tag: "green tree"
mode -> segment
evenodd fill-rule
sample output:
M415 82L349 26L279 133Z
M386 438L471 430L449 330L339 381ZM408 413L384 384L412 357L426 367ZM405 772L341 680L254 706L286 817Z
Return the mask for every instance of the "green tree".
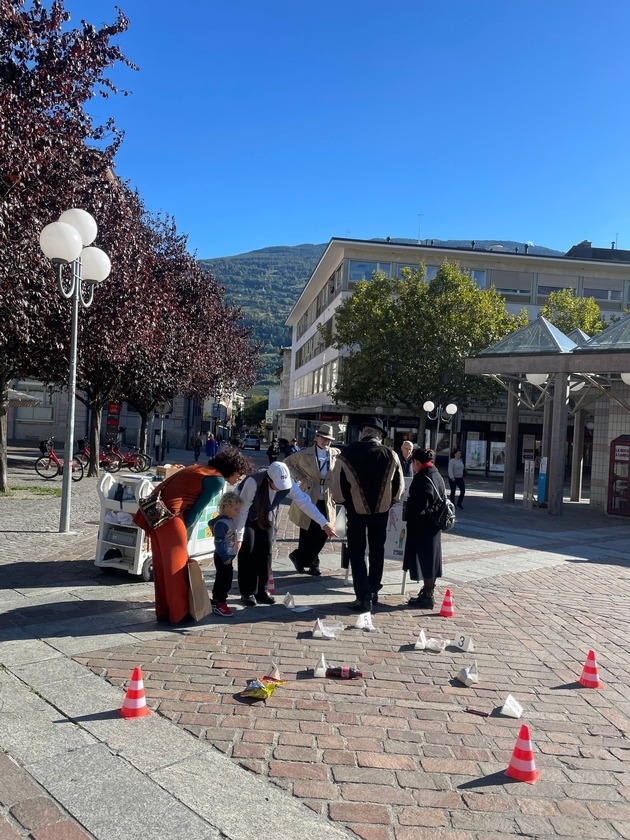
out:
M243 411L243 423L246 428L257 426L256 427L261 428L264 424L265 414L268 407L268 398L261 396L252 396L247 403Z
M590 336L594 336L603 330L607 325L598 305L593 297L588 298L576 297L572 289L563 289L550 293L547 301L541 309L540 314L553 324L558 329L566 335L574 329L581 329Z
M467 273L445 260L430 283L425 280L425 270L404 270L402 279L375 272L371 280L359 283L354 294L338 307L335 317L334 346L347 351L339 383L333 394L334 398L356 409L377 403L419 409L426 399L454 400L462 410L472 402L493 400L497 387L486 378L465 376L464 361L527 322L527 315L512 316L506 311L504 298L494 289L481 290Z

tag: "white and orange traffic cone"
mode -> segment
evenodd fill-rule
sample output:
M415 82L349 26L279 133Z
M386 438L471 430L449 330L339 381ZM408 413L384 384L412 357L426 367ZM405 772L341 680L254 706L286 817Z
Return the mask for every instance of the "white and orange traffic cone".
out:
M599 688L603 687L603 683L599 679L597 662L594 650L590 650L585 663L582 674L578 682L584 687L593 688Z
M147 706L144 690L142 672L140 667L136 667L133 672L122 708L120 710L120 714L127 719L143 717L149 716L151 713Z
M277 594L275 586L274 576L272 570L270 570L269 577L267 584L267 592L271 595Z
M528 725L522 724L509 765L505 772L508 777L531 784L535 783L541 774L536 771L532 745Z
M445 593L444 599L442 604L441 609L439 614L444 617L453 618L455 617L455 614L452 597L450 589L447 589Z

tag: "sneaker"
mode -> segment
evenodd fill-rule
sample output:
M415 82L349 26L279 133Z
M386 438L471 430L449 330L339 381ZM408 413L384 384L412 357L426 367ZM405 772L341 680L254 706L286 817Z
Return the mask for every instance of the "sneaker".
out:
M212 610L214 614L221 615L225 617L232 617L233 613L225 602L220 603L216 603L212 605Z
M256 604L265 604L270 605L275 604L275 599L266 592L265 592L254 595Z
M319 568L319 567L313 565L309 567L308 572L311 576L321 576L321 572Z
M251 607L255 607L256 605L256 601L253 596L241 596L240 600L243 605L246 606Z
M303 565L299 563L295 556L297 551L294 551L289 554L289 558L294 566L297 572L302 573L305 571Z

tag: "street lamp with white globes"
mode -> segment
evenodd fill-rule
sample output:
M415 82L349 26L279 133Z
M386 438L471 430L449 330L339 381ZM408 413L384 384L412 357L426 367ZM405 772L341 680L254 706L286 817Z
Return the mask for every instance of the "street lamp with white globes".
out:
M436 435L434 449L437 455L437 447L439 439L439 430L442 419L446 415L445 423L449 423L457 412L458 408L456 404L452 403L447 404L444 409L440 403L437 407L433 401L428 400L423 403L423 409L427 414L428 419L433 420L437 419Z
M49 258L55 268L59 292L63 298L72 301L71 314L70 360L68 384L68 409L66 423L64 467L62 481L62 498L59 533L67 533L70 529L72 456L74 436L78 323L79 302L86 308L92 304L95 286L102 282L109 276L111 265L108 255L97 247L90 247L97 234L97 224L91 215L82 209L74 208L63 212L58 221L45 226L40 235L40 246L45 256ZM67 264L71 266L70 276L64 276L64 268Z

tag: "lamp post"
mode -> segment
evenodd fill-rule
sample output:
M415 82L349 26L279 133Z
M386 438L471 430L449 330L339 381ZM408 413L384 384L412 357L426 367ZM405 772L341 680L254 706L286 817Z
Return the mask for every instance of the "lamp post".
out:
M78 322L79 304L86 308L92 304L95 285L104 281L110 273L111 264L107 254L100 249L91 245L97 235L97 225L92 216L82 209L74 208L63 212L58 221L45 226L40 235L40 246L45 256L49 258L55 268L59 293L65 299L71 301L71 322L70 355L68 386L68 409L66 423L64 467L62 481L62 498L59 533L67 533L70 529L72 454L74 435ZM71 267L70 276L64 276L64 268L67 264Z
M428 419L437 421L435 444L434 449L437 456L437 447L439 439L439 433L440 423L446 414L446 423L449 423L457 412L459 408L453 403L449 403L443 408L441 404L437 405L431 400L426 400L423 405L423 409L427 414Z

